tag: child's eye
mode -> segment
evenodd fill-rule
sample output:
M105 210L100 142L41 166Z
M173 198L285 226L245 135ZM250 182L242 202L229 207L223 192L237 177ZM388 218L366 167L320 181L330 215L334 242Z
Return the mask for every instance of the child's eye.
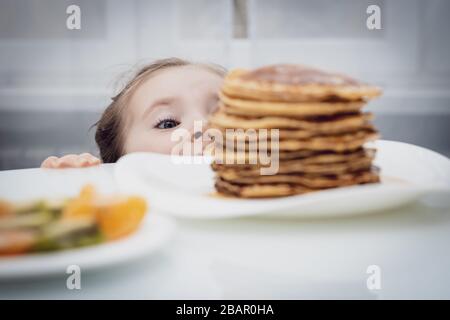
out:
M158 122L155 126L155 128L160 129L168 129L173 128L179 125L181 123L174 119L165 119L158 121Z

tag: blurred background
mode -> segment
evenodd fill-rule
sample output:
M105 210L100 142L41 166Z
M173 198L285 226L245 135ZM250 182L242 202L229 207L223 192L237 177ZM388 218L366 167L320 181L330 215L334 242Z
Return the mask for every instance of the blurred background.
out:
M127 0L0 0L0 170L35 167L47 156L84 152L98 154L93 137L95 129L89 130L120 86L120 75L137 65L159 58L174 56L200 61L216 62L227 67L251 67L280 62L302 63L346 73L383 87L385 95L368 106L376 114L376 123L384 138L418 144L450 156L450 0L277 0ZM70 30L66 27L67 7L75 4L81 8L81 30ZM366 12L368 5L377 5L381 10L381 29L368 30L366 21L370 14Z

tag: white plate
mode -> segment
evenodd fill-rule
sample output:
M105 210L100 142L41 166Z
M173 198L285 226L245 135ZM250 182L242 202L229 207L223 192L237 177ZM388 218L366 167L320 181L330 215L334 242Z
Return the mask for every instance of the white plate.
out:
M173 233L175 226L171 218L155 215L149 213L139 229L133 234L125 238L98 245L94 245L86 247L47 253L40 253L11 257L0 257L0 280L5 280L29 278L34 277L52 275L66 275L67 266L76 265L80 267L81 272L93 269L108 267L120 264L128 263L136 259L145 257L154 253L164 245L170 238Z
M381 169L382 183L331 189L302 195L271 199L235 199L214 197L213 174L208 163L208 159L204 158L201 164L179 164L181 158L176 158L178 165L171 156L148 153L137 153L124 156L115 166L114 175L120 189L127 192L138 193L148 198L154 207L173 216L184 218L199 218L204 219L227 218L256 215L267 215L281 217L324 217L360 214L393 208L414 201L426 194L437 192L450 192L450 160L442 155L420 147L404 143L380 140L373 143L378 150L375 162Z
M82 272L89 269L109 266L121 263L126 263L132 260L153 254L167 242L173 233L175 226L173 219L155 214L153 208L151 207L138 231L129 237L103 244L57 252L34 254L12 257L0 257L0 280L16 278L26 278L45 275L56 274L64 275L68 266L74 264L80 266ZM36 169L14 170L0 172L0 198L19 201L34 199L42 197L49 198L57 198L77 195L82 186L88 183L94 184L101 193L117 192L112 175L113 165L102 165L97 167L80 169L63 169L59 170L45 169Z

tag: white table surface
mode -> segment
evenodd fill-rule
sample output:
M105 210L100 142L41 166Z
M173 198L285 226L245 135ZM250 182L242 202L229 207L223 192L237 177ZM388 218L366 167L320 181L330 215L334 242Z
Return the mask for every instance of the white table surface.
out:
M64 269L59 275L31 280L13 280L0 282L0 299L226 299L360 298L365 299L450 298L450 211L447 199L437 198L387 212L348 218L312 220L270 220L259 218L210 221L177 221L178 228L171 242L158 253L132 263L105 269L82 273L80 290L67 290L66 285L66 274ZM104 165L96 168L69 170L49 170L33 169L4 171L0 173L0 197L11 197L22 198L39 190L44 194L49 191L39 187L39 178L50 179L56 188L61 182L68 186L64 192L75 194L82 183L93 180L105 191L115 189L112 173L113 165ZM369 276L366 272L368 265L378 265L381 269L381 290L367 290L366 280ZM153 210L148 214L159 214Z

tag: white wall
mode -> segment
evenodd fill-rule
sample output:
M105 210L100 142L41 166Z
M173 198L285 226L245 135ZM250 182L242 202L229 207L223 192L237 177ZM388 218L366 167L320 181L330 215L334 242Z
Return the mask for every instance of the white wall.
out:
M341 0L285 0L281 1L263 0L247 0L248 14L248 39L233 39L233 0L171 0L167 1L145 0L122 1L118 0L62 0L1 0L0 7L0 109L47 109L70 110L76 109L101 110L113 93L115 81L120 74L136 64L167 56L179 56L196 60L209 60L229 67L242 66L250 67L279 62L306 63L347 73L385 87L385 96L372 104L372 108L378 112L450 113L450 43L448 34L450 30L450 1L444 0ZM80 5L82 12L82 30L68 31L65 26L66 6L74 3ZM368 4L378 4L382 10L382 30L368 31L365 25L366 9Z

